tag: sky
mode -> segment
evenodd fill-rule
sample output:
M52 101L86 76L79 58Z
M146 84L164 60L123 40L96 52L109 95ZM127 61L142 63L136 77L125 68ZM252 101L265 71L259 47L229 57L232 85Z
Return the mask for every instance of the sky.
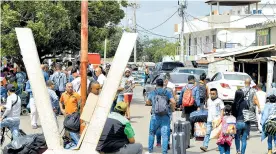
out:
M139 8L137 9L136 16L137 24L142 27L148 30L162 23L163 22L175 13L179 7L178 5L178 1L176 0L136 0L136 3L139 4ZM154 33L169 37L174 37L174 24L182 23L181 22L181 18L177 13L165 23L161 26L155 29L151 30L150 31ZM204 16L210 13L210 6L205 3L205 2L201 0L199 1L188 1L188 3L186 11L190 14L194 16ZM131 20L133 16L133 9L129 7L124 9L126 13L126 14L125 18L121 21L121 25L128 26L133 26L133 23L131 23ZM164 37L163 37L152 35L147 34L150 38L166 38ZM220 7L220 11L222 12L226 10L229 10L229 7ZM137 26L140 35L141 34L145 34L144 32L141 32L141 30L146 31L141 28ZM167 38L167 39L172 40L174 39ZM213 5L213 11L215 7Z

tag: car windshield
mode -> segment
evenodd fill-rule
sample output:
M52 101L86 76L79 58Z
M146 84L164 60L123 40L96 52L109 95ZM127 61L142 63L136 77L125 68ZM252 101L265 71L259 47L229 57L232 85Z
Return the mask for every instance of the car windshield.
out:
M163 62L162 69L162 70L169 71L171 71L177 67L183 67L185 66L181 63L177 63L179 62L175 63L177 62L165 62L164 64Z
M207 73L203 70L191 69L181 69L180 68L179 73L189 73L193 74L200 75L204 73Z
M224 74L224 78L227 80L238 80L245 81L245 79L250 78L250 79L252 78L248 75L240 74Z

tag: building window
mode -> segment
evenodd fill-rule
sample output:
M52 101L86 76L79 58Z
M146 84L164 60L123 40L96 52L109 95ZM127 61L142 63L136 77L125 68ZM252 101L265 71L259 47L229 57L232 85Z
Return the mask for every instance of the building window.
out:
M197 38L194 38L194 55L197 55L197 44L198 46L197 42Z
M216 48L216 35L214 35L212 36L213 44L213 48Z
M206 36L206 44L209 43L209 36Z

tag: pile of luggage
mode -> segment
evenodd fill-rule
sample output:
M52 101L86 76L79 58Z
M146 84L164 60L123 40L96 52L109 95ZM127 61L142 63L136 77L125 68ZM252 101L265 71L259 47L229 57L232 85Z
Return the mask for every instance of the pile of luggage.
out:
M191 126L190 122L183 119L184 118L179 118L173 123L174 127L172 137L172 148L173 154L186 154L186 149L190 147L190 142Z
M207 123L208 111L204 109L200 109L202 110L192 112L190 115L190 119L191 125L194 129L194 134L193 134L196 140L198 140L202 141L204 138L206 134L207 130L206 123Z

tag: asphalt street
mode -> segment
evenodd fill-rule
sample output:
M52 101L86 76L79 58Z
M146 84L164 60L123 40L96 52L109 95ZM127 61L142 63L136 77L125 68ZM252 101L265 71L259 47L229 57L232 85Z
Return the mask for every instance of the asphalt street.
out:
M150 113L151 107L147 106L145 106L144 101L142 94L142 88L143 87L139 86L135 88L134 93L133 101L131 105L131 123L134 128L135 134L135 138L136 142L142 143L142 144L144 148L144 154L147 150L148 144L149 125L150 119ZM255 127L252 127L253 131L251 131L251 137L248 141L247 145L246 154L265 154L267 151L267 140L261 142L261 137L260 139L261 134L257 131ZM42 132L41 126L37 129L33 129L31 128L30 117L28 116L23 116L22 115L21 120L20 128L26 132L27 134L40 133ZM191 147L187 150L187 154L199 154L204 153L198 148L202 145L202 141L196 141L193 139L191 139ZM216 144L216 140L211 140L209 146L208 152L205 153L208 154L215 154L220 152L216 151L217 146ZM60 132L62 128L63 117L61 116L58 117ZM236 154L234 140L231 147L231 154ZM159 148L155 148L154 151L157 154L161 153L161 149ZM4 145L6 145L10 140L6 138ZM170 150L169 153L173 153Z

